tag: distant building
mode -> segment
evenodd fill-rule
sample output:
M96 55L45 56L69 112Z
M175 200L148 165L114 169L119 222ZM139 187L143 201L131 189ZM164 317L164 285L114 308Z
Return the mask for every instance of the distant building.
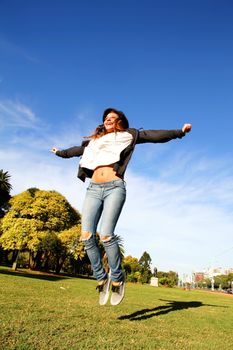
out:
M227 274L233 273L233 268L228 268L216 267L214 268L209 268L205 270L205 278L210 278L221 275L229 275Z
M223 275L227 275L231 273L233 273L233 268L228 268L217 267L213 268L210 268L206 269L202 272L203 271L193 271L192 274L183 274L183 278L179 280L179 286L185 286L190 285L194 288L196 284L203 282L205 285L205 279L210 279L214 284L214 277L216 276Z
M193 275L193 280L195 283L200 282L202 282L204 280L205 276L204 272L194 272Z
M233 273L233 268L232 268L213 267L205 269L203 272L196 271L192 273L192 278L193 282L200 282L207 278L211 279L212 278L216 276L223 275L227 275L231 273Z

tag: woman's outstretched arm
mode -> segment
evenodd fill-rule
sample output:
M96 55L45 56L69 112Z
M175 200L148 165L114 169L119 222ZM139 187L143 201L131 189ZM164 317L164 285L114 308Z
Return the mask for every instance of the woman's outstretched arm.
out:
M87 145L89 142L89 140L84 140L86 141L83 141L81 146L75 146L67 149L61 150L57 149L59 148L53 147L51 150L51 152L63 158L79 157L79 156L83 155L84 150Z
M182 129L168 130L139 130L139 132L138 137L136 142L137 144L146 143L162 143L167 142L174 139L184 137L187 132L191 132L192 125L187 123L183 125Z

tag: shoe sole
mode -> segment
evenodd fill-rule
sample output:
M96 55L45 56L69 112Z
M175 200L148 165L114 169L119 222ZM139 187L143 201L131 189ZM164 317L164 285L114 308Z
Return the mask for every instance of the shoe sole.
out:
M110 287L111 281L109 278L107 282L106 281L107 287L107 291L105 295L105 297L102 302L100 301L99 300L99 305L103 306L104 304L105 306L108 301L110 293Z

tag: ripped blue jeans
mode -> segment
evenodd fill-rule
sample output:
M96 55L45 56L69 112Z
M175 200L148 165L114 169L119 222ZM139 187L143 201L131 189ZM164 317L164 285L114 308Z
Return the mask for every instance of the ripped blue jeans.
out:
M124 280L124 277L121 266L121 256L117 238L114 232L115 228L126 198L126 193L125 182L122 180L113 180L113 181L101 183L90 182L89 186L88 186L82 212L82 233L90 234L88 238L82 239L84 243L87 254L91 263L94 275L98 282L107 278L107 274L103 267L99 248L96 239L96 235L97 227L100 221L98 232L106 252L111 273L111 281L120 281Z

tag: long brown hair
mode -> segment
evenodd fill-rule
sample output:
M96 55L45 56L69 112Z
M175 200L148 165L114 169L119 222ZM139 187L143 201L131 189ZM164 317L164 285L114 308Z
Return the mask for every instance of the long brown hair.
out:
M125 131L129 126L128 121L123 112L117 111L116 109L112 108L108 108L104 113L103 120L103 122L109 112L113 112L119 116L115 119L114 132L121 131ZM105 128L104 124L101 124L97 126L97 127L93 133L93 134L85 138L93 139L96 139L103 136L108 133Z

